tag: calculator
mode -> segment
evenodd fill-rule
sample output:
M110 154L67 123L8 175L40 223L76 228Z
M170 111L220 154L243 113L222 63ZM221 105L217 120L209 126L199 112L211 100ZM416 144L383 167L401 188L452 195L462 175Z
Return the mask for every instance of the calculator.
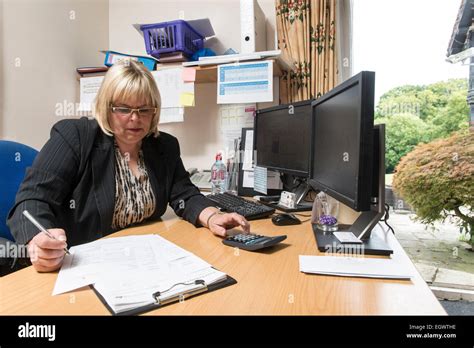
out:
M243 233L227 237L223 240L223 244L245 250L250 251L254 251L265 248L275 245L279 243L288 237L285 235L276 236L272 237L255 234L243 234Z

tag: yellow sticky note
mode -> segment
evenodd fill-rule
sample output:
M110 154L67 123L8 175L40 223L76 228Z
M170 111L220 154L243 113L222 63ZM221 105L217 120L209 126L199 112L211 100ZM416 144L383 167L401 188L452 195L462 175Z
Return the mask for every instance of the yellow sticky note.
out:
M196 70L193 68L183 68L182 71L182 78L184 82L194 82L196 78Z
M180 104L183 106L195 106L195 100L194 93L185 92L180 94Z

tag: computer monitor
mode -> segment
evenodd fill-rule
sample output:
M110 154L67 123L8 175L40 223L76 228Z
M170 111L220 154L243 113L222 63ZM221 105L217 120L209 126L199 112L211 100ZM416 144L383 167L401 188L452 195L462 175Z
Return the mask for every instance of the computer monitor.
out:
M314 115L313 123L314 141L312 148L312 176L310 180L311 185L323 191L357 211L362 211L370 209L370 196L371 192L373 159L372 157L374 116L374 90L375 74L371 72L362 72L338 86L320 98L314 101L312 106Z
M256 165L284 173L307 178L309 174L310 166L311 131L312 117L311 100L283 105L257 110L254 125L254 149L256 152Z
M361 213L352 226L339 225L341 230L349 230L360 239L364 241L364 251L369 254L389 255L392 251L384 242L376 238L371 238L371 230L380 220L384 214L385 136L384 125L374 127L374 99L375 73L363 71L338 86L312 103L313 118L312 116L313 143L311 150L311 177L308 183L316 190L320 190L353 209ZM339 244L338 240L331 234L324 233L315 227L314 231L318 242L318 248L322 251L326 248L328 243L332 245Z
M254 139L255 165L280 172L285 183L290 181L291 185L286 185L285 190L295 193L297 206L290 209L277 204L278 198L272 203L262 201L274 207L288 212L295 211L310 211L313 204L303 201L311 187L307 183L310 173L310 152L312 141L312 115L311 100L304 101L257 110L254 123Z

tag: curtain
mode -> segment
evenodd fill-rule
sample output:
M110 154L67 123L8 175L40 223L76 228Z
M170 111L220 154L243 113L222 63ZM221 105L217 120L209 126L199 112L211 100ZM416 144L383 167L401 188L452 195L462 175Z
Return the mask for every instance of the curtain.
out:
M334 87L339 81L338 61L336 55L336 0L275 0L278 41L278 47L284 55L295 61L295 71L284 71L280 79L280 103L285 104L319 97Z

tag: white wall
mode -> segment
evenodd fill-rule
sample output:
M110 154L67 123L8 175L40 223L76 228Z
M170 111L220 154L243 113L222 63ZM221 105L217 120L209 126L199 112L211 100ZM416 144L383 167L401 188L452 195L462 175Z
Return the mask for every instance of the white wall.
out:
M75 103L79 85L76 79L75 67L101 65L104 57L98 50L108 49L109 38L108 31L108 0L3 0L0 9L0 17L2 25L0 40L0 46L2 53L0 60L0 86L2 106L0 103L0 130L1 138L19 141L35 148L40 149L49 137L49 133L53 124L65 116L55 114L57 103Z
M184 20L204 18L209 18L216 34L216 38L205 44L221 55L228 47L240 51L240 0L134 0L109 0L109 46L111 50L133 54L146 55L145 45L142 37L131 25L135 23L155 23L179 19L179 11L184 11ZM224 147L219 128L218 107L216 100L217 89L216 84L196 84L195 89L196 98L194 107L185 109L185 123L165 124L160 126L161 130L172 134L178 138L180 142L183 161L186 167L196 167L200 169L210 169L216 152ZM267 44L269 49L274 49L275 17L274 0L258 0L267 18ZM278 103L278 79L274 79L276 95L275 103ZM268 106L274 103L262 105L262 107Z
M146 54L143 37L131 26L135 23L152 23L177 19L180 11L184 11L184 19L210 18L217 36L208 44L219 53L228 48L240 49L240 39L239 0L134 0L0 0L1 33L0 38L0 135L2 139L15 140L40 149L48 139L51 126L56 122L71 115L55 115L59 104L78 102L78 92L79 84L76 78L75 67L103 65L103 55L98 51L108 49L137 54ZM207 168L211 165L216 151L224 148L218 124L218 106L216 102L216 84L198 84L196 88L196 108L186 108L184 123L163 125L161 129L178 137L180 141L183 159L187 167ZM275 22L274 0L258 0L267 18L267 41L269 50L274 48ZM260 105L264 107L278 102L278 79L275 79L275 102Z

